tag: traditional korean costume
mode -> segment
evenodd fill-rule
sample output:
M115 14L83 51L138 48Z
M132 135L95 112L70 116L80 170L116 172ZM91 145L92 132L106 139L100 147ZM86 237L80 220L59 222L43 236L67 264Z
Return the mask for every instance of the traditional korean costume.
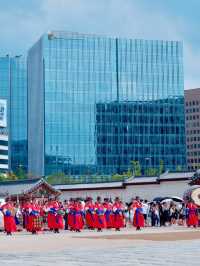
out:
M124 214L123 216L124 207L122 203L120 202L115 202L113 205L113 214L114 212L113 224L115 229L118 230L123 227L124 227Z
M186 222L188 226L194 226L194 227L198 226L198 215L197 208L196 204L192 203L188 203L186 209Z
M9 235L11 235L12 232L16 232L17 228L16 229L15 216L15 209L12 203L7 203L2 206L1 207L2 213L3 211L4 219L4 226L5 232Z

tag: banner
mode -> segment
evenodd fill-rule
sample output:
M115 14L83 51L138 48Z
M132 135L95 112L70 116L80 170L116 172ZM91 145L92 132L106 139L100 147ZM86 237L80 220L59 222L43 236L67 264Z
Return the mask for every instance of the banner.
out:
M0 127L7 127L7 101L2 99L0 99Z

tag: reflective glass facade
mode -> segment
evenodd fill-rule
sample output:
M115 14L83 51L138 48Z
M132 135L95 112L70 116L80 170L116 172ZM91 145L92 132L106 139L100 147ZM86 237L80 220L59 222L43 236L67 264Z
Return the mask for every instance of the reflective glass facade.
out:
M0 99L7 99L7 125L8 143L9 149L8 153L9 169L14 171L21 166L25 169L27 169L27 70L26 59L21 56L12 57L8 56L0 57Z
M164 161L165 168L172 170L179 166L184 168L186 163L183 87L182 43L170 41L154 41L123 39L63 32L54 32L50 34L46 34L30 49L28 57L28 94L29 122L28 128L29 152L29 170L34 173L43 175L58 172L64 172L68 174L87 174L98 173L105 174L120 173L129 169L132 160L138 160L143 168L147 167L147 158L149 167L158 167L160 160Z
M0 98L2 99L6 99L8 102L9 97L9 93L10 79L10 74L9 76L10 70L10 60L9 56L4 56L6 57L0 57Z
M11 79L10 102L10 140L11 154L10 158L11 162L11 169L14 171L21 167L25 170L27 170L27 111L27 67L26 58L22 56L17 56L10 59Z

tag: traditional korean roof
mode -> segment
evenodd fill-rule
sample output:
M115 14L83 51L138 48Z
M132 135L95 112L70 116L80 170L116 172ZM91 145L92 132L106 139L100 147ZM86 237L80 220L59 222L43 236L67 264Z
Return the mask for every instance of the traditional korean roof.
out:
M54 185L55 188L61 190L82 190L89 189L87 190L96 189L113 188L119 188L123 187L123 182L105 182L103 183L98 183L82 184L65 185Z
M160 175L159 179L162 180L170 180L174 179L172 180L185 179L189 179L193 176L195 172L167 172L163 173L162 175Z
M186 180L184 181L189 181L194 174L194 172L166 172L159 176L154 176L152 177L148 176L136 177L132 177L123 182L119 181L120 182L111 182L97 183L77 184L65 185L67 184L59 185L54 185L55 188L60 190L62 191L91 190L115 189L122 188L126 188L126 186L130 186L131 185L135 186L140 185L159 184L162 182L175 182Z
M61 192L54 187L52 186L48 183L42 178L34 178L36 179L31 179L12 181L8 181L0 182L0 195L1 197L23 195L31 193L41 186L45 186L52 194L57 195L61 194Z
M131 179L126 180L124 183L125 185L136 184L144 184L157 183L158 181L158 177L156 176L144 176L140 177L135 177Z

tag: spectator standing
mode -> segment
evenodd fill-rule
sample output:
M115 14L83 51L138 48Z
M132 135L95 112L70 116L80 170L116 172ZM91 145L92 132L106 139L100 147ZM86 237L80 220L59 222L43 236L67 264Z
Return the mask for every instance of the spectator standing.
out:
M145 199L143 203L142 201L142 210L145 222L145 226L147 226L147 220L149 209L148 201L146 200Z

